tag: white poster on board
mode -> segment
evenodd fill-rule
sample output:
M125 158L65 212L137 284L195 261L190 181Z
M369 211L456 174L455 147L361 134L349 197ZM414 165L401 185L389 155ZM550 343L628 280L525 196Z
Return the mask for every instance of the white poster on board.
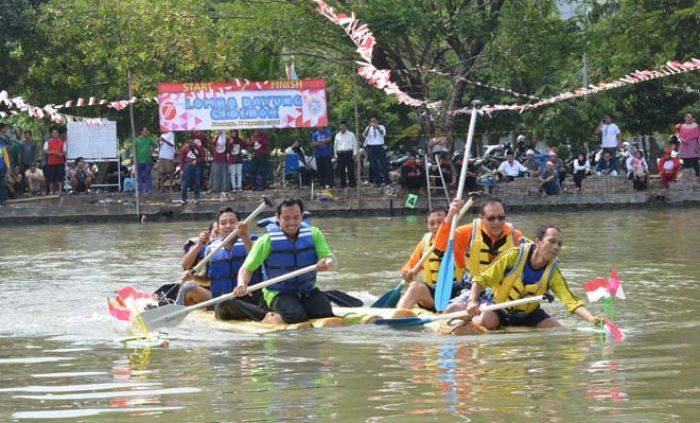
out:
M69 122L67 126L67 155L69 160L73 160L79 157L87 159L114 159L118 158L118 144L116 122L105 120L98 123L92 122L88 123L84 122Z

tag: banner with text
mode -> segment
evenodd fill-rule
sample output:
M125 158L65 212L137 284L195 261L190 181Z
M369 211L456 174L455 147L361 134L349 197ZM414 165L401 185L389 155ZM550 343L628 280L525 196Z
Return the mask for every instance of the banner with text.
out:
M268 81L260 82L241 80L223 83L161 83L158 87L158 98L160 114L160 131L180 131L259 128L296 128L326 126L328 121L327 117L325 83L323 79Z

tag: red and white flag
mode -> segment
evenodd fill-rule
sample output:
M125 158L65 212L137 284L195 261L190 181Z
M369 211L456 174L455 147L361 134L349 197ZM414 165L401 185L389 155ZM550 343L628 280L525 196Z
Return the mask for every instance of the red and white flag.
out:
M603 298L613 296L624 300L626 297L622 289L620 280L618 278L617 270L612 267L609 280L601 277L596 278L592 280L584 282L583 287L587 295L590 302L595 302Z
M607 337L613 339L614 343L621 343L624 339L624 335L622 331L606 316L604 318L604 329Z
M143 291L139 291L128 285L121 289L118 293L117 297L108 300L108 308L110 313L119 320L129 321L133 311L139 312L144 310L149 305L158 305L156 298L150 293Z

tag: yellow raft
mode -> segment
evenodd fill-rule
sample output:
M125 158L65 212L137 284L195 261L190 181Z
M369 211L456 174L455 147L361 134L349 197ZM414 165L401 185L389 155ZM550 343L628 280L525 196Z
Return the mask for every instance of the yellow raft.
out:
M306 329L338 327L361 324L370 324L375 320L381 318L414 317L432 317L436 314L427 310L416 308L412 310L405 310L390 308L380 308L362 307L356 308L334 307L333 310L336 317L313 319L308 322L293 324L273 324L244 320L230 320L224 321L216 319L213 311L194 311L190 317L201 323L206 324L212 329L230 332L257 335L263 335L277 332ZM461 330L455 330L455 325L449 322L439 321L424 325L424 327L438 334L481 334L489 331L471 324L467 325L461 325Z

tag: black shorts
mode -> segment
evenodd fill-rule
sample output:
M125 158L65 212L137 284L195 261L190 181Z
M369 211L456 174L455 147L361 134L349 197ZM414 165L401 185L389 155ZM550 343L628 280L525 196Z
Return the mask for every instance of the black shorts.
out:
M500 322L499 327L509 326L519 326L536 327L541 322L551 317L549 314L539 307L536 310L530 313L509 313L503 310L496 310Z
M65 164L58 164L56 165L46 165L46 179L47 183L63 183L65 180Z

